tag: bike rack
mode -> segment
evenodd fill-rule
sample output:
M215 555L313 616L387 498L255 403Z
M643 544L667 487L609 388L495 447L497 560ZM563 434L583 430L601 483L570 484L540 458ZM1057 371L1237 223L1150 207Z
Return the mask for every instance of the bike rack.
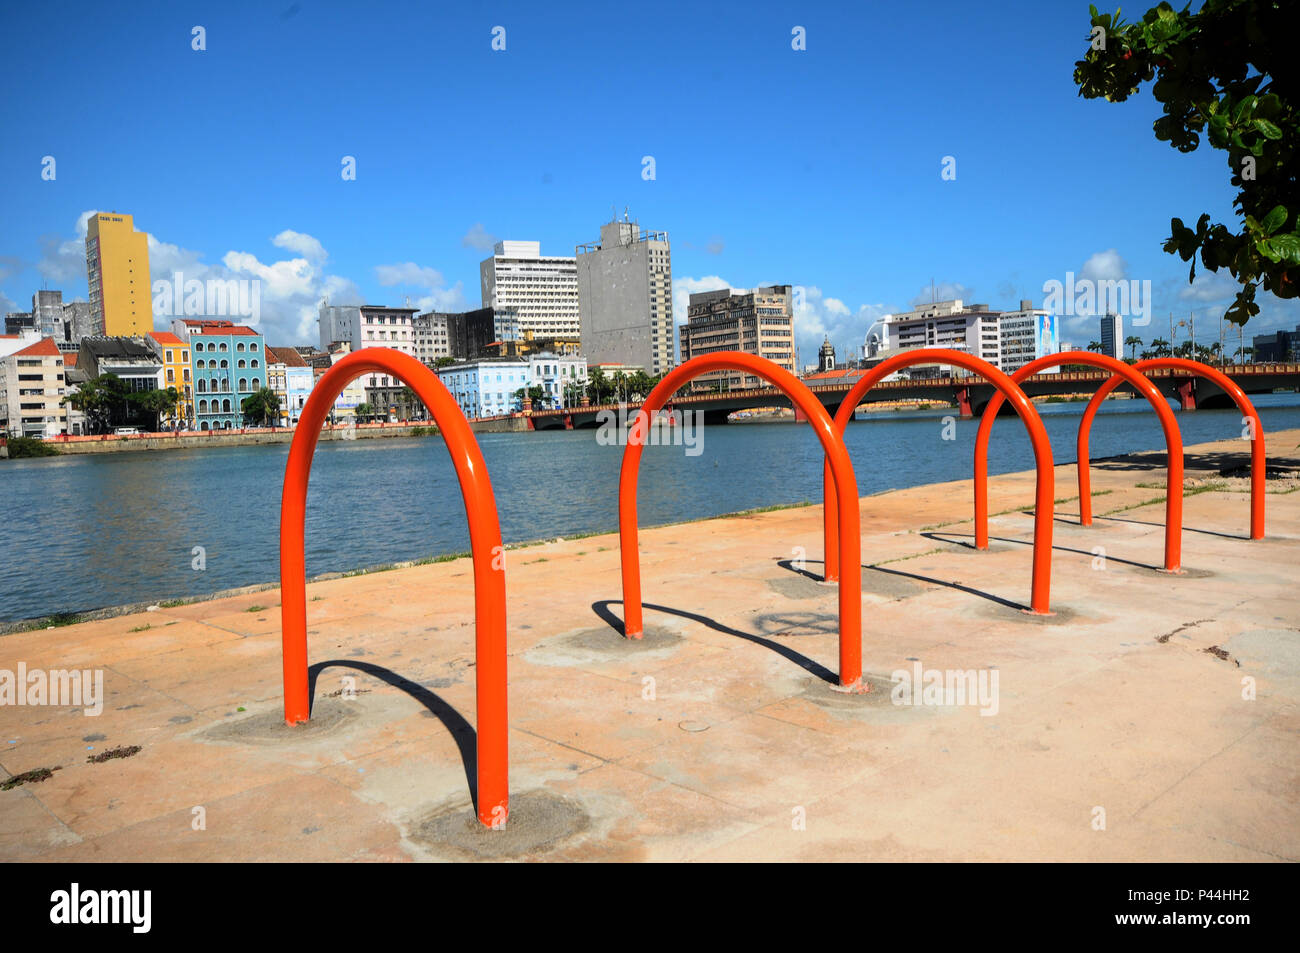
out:
M850 458L823 405L799 379L780 366L756 355L734 351L723 351L690 359L667 374L644 401L631 427L621 467L619 493L619 522L624 611L624 633L627 638L642 639L644 627L638 544L636 497L640 458L653 415L660 410L675 391L699 375L717 370L737 370L759 376L782 390L808 419L824 449L828 469L827 487L834 485L845 498L857 500L857 486ZM854 574L851 580L839 582L840 645L840 686L857 689L861 679L861 575ZM839 556L846 565L857 565L860 561L860 515L857 507L844 507L839 516L840 537Z
M1260 418L1251 401L1236 383L1220 371L1204 363L1180 358L1167 357L1142 360L1133 365L1134 370L1176 369L1207 378L1224 390L1234 401L1251 428L1251 498L1250 539L1263 539L1265 534L1265 500L1266 462L1264 434ZM1121 383L1120 375L1115 375L1100 387L1085 409L1079 429L1077 451L1081 525L1092 525L1088 442L1093 420L1106 396Z
M996 387L995 399L1001 404L1006 394L1028 430L1036 460L1037 474L1033 560L1030 611L1036 614L1050 614L1050 587L1054 490L1054 466L1050 442L1037 410L1015 381L987 362L961 351L938 348L919 348L888 358L860 378L842 402L834 419L835 433L841 440L857 405L869 390L890 374L916 364L950 364L978 373ZM836 549L836 526L830 515L838 509L857 511L857 505L838 507L836 489L824 473L826 503L824 519L826 582L839 578L839 566L832 555ZM977 494L976 518L978 527L979 510ZM977 444L976 478L979 473Z
M1047 355L1022 366L1011 375L1011 380L1018 384L1045 367L1074 364L1082 364L1112 371L1115 377L1123 378L1151 402L1159 418L1166 440L1168 464L1167 469L1165 571L1175 573L1180 570L1183 490L1183 449L1180 431L1168 403L1151 381L1132 366L1113 358L1091 352L1073 351ZM975 516L976 545L980 550L988 548L988 483L987 450L993 424L1003 401L1001 394L994 394L983 413L976 439L974 469Z
M304 407L290 447L283 490L280 543L285 720L290 726L310 720L307 647L305 569L305 510L311 464L320 433L335 400L349 382L367 373L383 373L405 381L428 407L451 454L468 516L474 575L476 635L477 770L477 813L481 824L499 830L508 817L508 775L506 645L506 595L503 550L495 500L485 463L467 420L437 375L411 356L390 348L370 347L345 355L319 379Z

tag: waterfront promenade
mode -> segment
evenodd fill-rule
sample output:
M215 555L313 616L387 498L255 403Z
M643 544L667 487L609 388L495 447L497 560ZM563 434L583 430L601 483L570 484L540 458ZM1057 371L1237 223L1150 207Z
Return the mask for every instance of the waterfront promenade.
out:
M1265 540L1249 541L1246 481L1219 476L1248 457L1242 440L1188 446L1182 576L1163 575L1163 453L1093 464L1095 527L1078 527L1073 465L1057 466L1052 618L1026 616L1030 568L1032 472L991 479L991 551L973 553L969 480L895 491L863 499L863 663L875 691L847 697L828 688L837 655L835 591L809 578L820 571L821 506L798 507L641 531L647 639L628 643L614 626L622 611L616 534L514 548L507 554L511 819L504 832L478 830L469 809L474 717L473 593L468 559L311 583L306 590L316 712L310 727L282 726L279 591L273 589L0 638L0 669L103 668L107 701L98 717L70 708L0 707L0 761L7 776L53 768L49 778L0 791L0 858L52 860L446 860L488 858L559 860L1300 860L1300 791L1295 770L1300 694L1300 430L1267 434L1271 479ZM998 673L996 714L971 706L892 705L890 674L917 666ZM93 764L88 758L133 745L138 753Z

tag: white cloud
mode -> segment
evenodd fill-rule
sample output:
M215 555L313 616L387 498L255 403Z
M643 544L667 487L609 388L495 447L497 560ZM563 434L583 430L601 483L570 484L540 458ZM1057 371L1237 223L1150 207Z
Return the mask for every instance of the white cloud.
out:
M482 223L475 223L462 238L461 242L463 247L469 247L485 251L491 251L498 240L496 236L487 232Z
M376 266L375 271L379 283L386 287L402 286L422 289L425 293L417 297L411 298L408 306L413 306L425 311L454 312L469 310L470 306L465 296L463 283L458 281L452 287L445 287L445 279L441 272L434 268L408 262L396 264Z
M1087 279L1095 281L1108 280L1119 280L1127 277L1127 265L1115 248L1104 251L1098 252L1089 257L1079 271L1079 278Z
M85 282L86 276L85 238L87 233L87 222L90 217L97 214L97 210L88 210L80 214L74 227L75 238L64 239L56 235L42 236L39 240L42 252L36 267L43 278L58 284Z
M434 287L441 286L445 280L440 272L430 267L420 266L412 262L376 266L375 273L380 284L386 287L399 286Z
M222 256L220 263L205 263L202 253L162 241L152 234L148 236L151 278L155 284L160 281L173 282L178 272L183 281L247 279L258 281L260 318L236 318L266 334L270 343L277 346L301 343L315 343L318 339L318 307L323 298L334 304L360 304L363 300L358 286L351 279L326 273L328 254L319 240L310 235L285 229L271 239L272 246L296 253L297 257L264 262L251 252L232 250ZM170 323L171 314L155 314L155 325L164 327Z
M272 243L277 247L295 252L312 263L323 262L327 256L323 247L317 239L309 235L290 230L283 230L272 239Z

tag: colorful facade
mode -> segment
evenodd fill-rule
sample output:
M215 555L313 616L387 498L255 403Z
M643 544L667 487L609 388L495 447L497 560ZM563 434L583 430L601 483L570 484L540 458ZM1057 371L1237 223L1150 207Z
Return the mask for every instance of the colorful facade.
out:
M173 322L173 332L190 346L194 385L195 417L194 429L201 431L235 429L245 426L241 403L267 385L268 376L267 358L263 336L251 328L226 321L178 319Z
M195 414L192 371L189 345L171 332L153 331L145 337L163 362L160 389L175 388L181 398L171 419L164 419L165 424L188 429L194 426Z

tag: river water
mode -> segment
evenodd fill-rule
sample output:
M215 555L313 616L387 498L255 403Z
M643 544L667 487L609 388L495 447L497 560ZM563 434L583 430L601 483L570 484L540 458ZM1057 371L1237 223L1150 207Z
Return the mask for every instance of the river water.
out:
M288 445L157 451L0 461L0 621L142 601L160 601L278 579L279 504ZM307 513L307 572L312 575L469 550L464 510L445 445L437 437L323 442L315 455ZM647 446L642 462L638 505L641 526L699 518L770 505L821 500L822 452L810 428L788 422L703 427L698 456L681 446ZM514 542L617 529L618 477L622 447L600 445L593 430L478 435L497 499L504 540ZM862 494L969 477L977 420L958 420L945 441L944 410L868 415L850 424L846 438ZM1163 433L1145 400L1109 401L1095 423L1090 447L1094 458L1163 447ZM991 473L1032 469L1031 446L1017 418L999 419L990 448ZM1239 436L1242 422L1236 410L1204 410L1177 415L1187 445ZM1039 405L1058 463L1073 461L1081 403ZM1274 394L1255 397L1266 433L1300 426L1300 394ZM206 568L193 569L195 546L204 547ZM1073 496L1073 484L1058 487L1057 497Z

